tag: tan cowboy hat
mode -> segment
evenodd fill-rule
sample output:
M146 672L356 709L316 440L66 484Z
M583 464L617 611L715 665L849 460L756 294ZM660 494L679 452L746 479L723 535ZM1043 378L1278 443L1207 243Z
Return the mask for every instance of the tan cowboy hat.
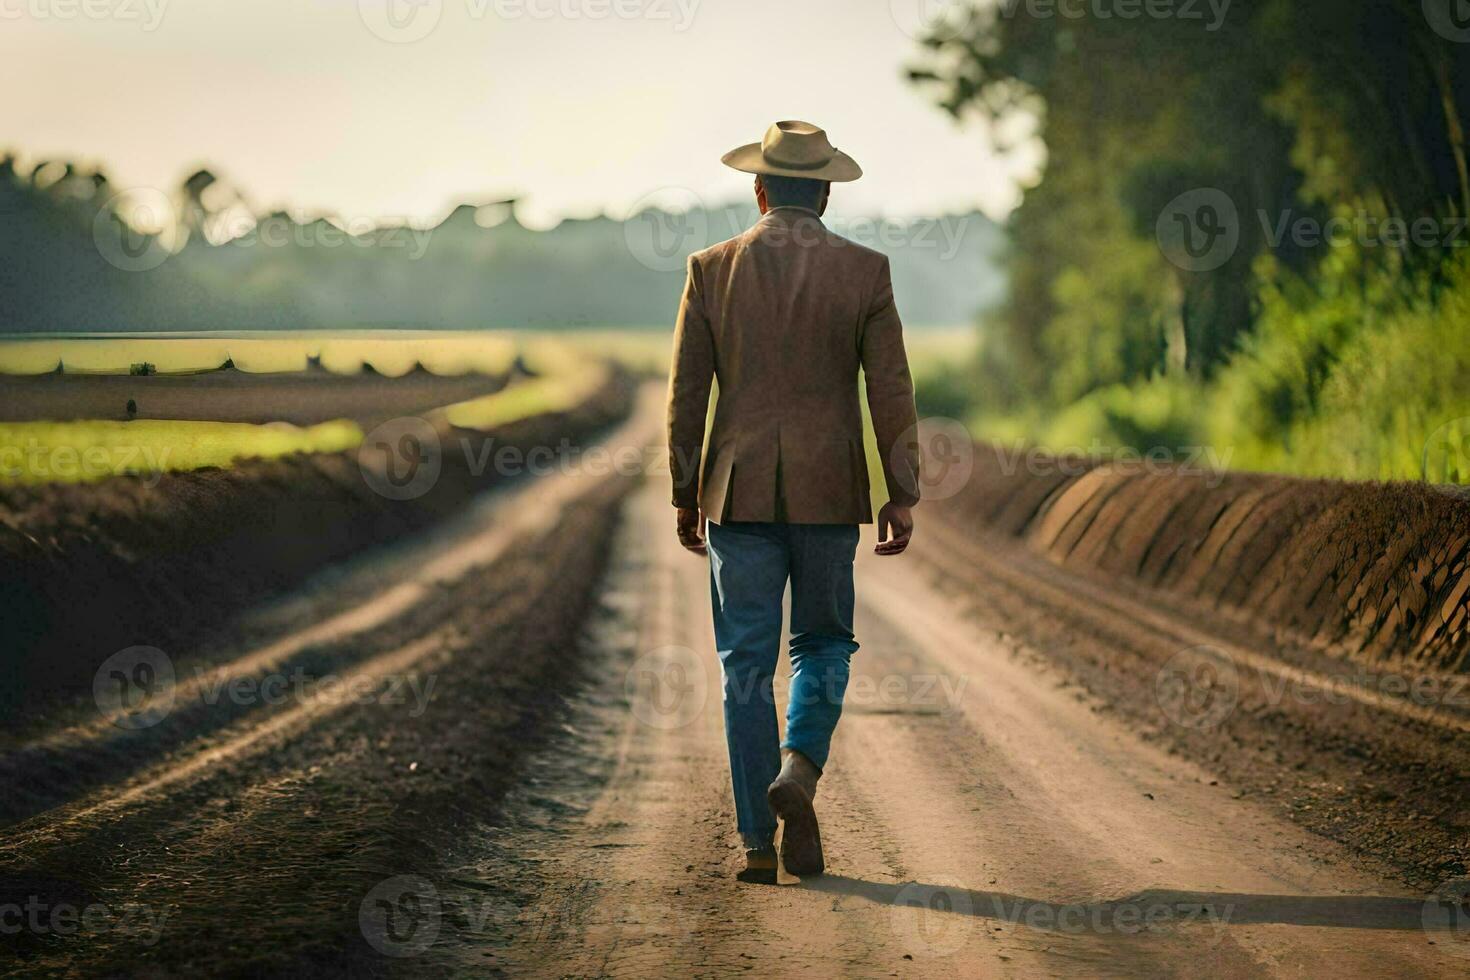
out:
M762 141L739 147L722 156L722 163L741 172L840 182L854 181L862 176L862 169L851 157L832 146L825 131L815 125L797 120L776 122L768 128Z

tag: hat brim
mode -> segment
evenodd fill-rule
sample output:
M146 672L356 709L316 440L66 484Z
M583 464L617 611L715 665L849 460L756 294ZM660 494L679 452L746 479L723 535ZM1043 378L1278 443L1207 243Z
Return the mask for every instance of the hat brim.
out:
M784 167L770 163L763 155L761 143L751 143L739 147L725 154L722 158L723 163L735 170L751 174L781 176L838 182L848 182L858 180L863 174L862 168L851 157L839 150L835 151L834 158L818 168L803 169Z

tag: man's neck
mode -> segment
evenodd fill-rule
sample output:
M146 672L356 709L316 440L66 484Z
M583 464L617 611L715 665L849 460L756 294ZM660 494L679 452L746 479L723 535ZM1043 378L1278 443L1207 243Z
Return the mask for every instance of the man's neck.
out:
M791 211L802 212L820 218L820 213L815 209L803 206L793 205L780 205L768 208L763 217L771 215L779 211Z

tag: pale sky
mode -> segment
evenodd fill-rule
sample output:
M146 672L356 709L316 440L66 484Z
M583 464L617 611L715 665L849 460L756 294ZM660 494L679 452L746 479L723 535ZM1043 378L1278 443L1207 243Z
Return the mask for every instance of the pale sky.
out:
M910 35L914 11L944 0L0 0L0 144L27 159L62 158L104 164L116 187L174 187L194 165L207 164L264 209L282 206L349 217L436 219L454 201L518 194L533 224L606 211L618 216L653 192L680 187L712 205L749 195L750 178L721 167L722 152L755 139L777 118L815 121L864 166L866 176L834 197L837 212L899 217L979 208L999 219L1018 201L1015 178L1036 164L995 158L977 120L960 127L902 77L918 46Z

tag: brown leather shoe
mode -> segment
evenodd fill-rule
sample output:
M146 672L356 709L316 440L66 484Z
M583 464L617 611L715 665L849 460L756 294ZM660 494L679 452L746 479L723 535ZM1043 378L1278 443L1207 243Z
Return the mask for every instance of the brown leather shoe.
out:
M814 811L813 800L816 783L821 773L804 755L792 750L784 750L783 766L776 779L768 789L768 802L783 825L780 853L782 863L791 874L803 877L821 875L825 868L818 822Z
M741 882L776 885L778 872L777 855L774 847L760 849L750 849L745 852L746 867L735 875Z

